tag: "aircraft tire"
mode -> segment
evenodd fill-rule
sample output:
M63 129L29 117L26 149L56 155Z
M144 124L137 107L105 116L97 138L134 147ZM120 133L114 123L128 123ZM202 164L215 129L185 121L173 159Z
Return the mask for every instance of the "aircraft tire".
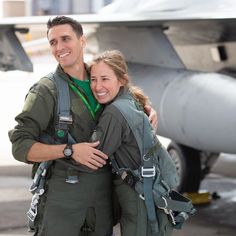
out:
M198 150L179 144L176 143L172 141L168 146L167 149L169 153L173 159L176 165L177 170L180 176L180 184L177 189L180 192L198 192L200 186L201 178L201 168L200 153Z

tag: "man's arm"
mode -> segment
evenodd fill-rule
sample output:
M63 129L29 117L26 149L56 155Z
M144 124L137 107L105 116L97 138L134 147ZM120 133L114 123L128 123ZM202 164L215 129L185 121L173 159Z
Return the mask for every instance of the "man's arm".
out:
M48 130L49 124L53 122L54 116L56 92L55 86L53 82L47 79L41 80L31 88L28 94L22 111L16 118L17 124L13 130L9 131L9 137L12 144L12 153L16 160L27 163L32 162L39 162L58 159L64 157L63 151L66 145L67 144L46 144L39 141L41 134ZM74 153L71 157L77 162L92 169L96 169L105 164L106 155L95 148L98 144L85 143L73 144Z
M98 146L99 142L89 143L84 143L86 142L82 143L72 144L73 153L72 158L78 163L86 166L90 168L91 169L95 170L101 167L106 164L106 159L108 159L107 155L106 155L102 152L100 150L96 149L96 146ZM64 157L63 151L66 145L67 144L53 145L45 144L38 142L37 142L32 145L27 155L27 160L31 162L39 162L51 160L55 160Z

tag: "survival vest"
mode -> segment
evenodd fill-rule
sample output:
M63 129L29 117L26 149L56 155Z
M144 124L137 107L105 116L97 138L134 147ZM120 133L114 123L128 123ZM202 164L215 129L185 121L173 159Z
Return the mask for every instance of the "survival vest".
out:
M39 141L43 143L53 144L58 143L68 143L72 144L76 142L69 132L69 125L71 125L73 121L70 112L70 100L69 87L67 81L60 77L56 71L55 73L49 73L46 77L54 82L57 90L57 94L58 104L56 112L57 116L54 122L54 132L53 136L46 134L41 135ZM36 170L33 174L33 181L31 186L29 190L33 195L30 206L30 208L27 213L28 222L28 226L31 231L34 231L35 227L35 221L38 213L38 209L40 201L42 196L45 192L45 185L47 173L53 161L46 161L36 165ZM58 161L72 169L81 170L79 166L76 166L69 162L59 159ZM67 183L75 183L78 181L77 176L71 175L73 176L68 176Z
M119 168L114 157L110 157L113 168L118 175L120 175L124 182L136 190L140 197L145 201L148 217L151 227L152 233L157 236L160 228L158 218L162 216L159 215L157 209L162 209L168 216L174 228L179 229L187 218L195 212L195 210L190 200L174 190L178 185L179 179L177 171L173 161L166 150L159 141L150 124L146 115L137 103L129 93L124 94L117 98L112 104L117 107L127 122L133 133L138 145L142 160L141 161L141 166L136 170L132 170L128 168Z

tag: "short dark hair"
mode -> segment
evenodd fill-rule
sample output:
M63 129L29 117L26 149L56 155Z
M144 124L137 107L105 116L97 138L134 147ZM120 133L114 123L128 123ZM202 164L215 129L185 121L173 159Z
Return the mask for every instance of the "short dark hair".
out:
M83 34L83 30L82 26L79 22L72 18L65 16L57 16L53 18L50 18L47 23L47 34L48 36L49 29L54 28L52 27L65 24L69 24L72 28L73 30L76 34L79 39Z

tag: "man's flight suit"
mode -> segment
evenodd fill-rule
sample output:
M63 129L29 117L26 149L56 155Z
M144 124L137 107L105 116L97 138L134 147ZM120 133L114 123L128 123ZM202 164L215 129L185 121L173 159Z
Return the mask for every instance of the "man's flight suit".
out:
M83 233L79 233L84 222L86 222L84 228L88 227L88 236L110 236L112 233L112 222L111 191L111 171L108 165L94 172L88 171L85 167L83 171L75 171L72 167L72 170L55 160L50 170L50 177L47 182L47 191L44 195L45 201L45 205L42 212L39 213L40 219L38 219L40 226L36 235L59 236L63 236L68 235L73 236L84 235ZM31 88L26 98L23 110L15 119L18 123L14 129L9 132L10 139L13 145L12 150L14 157L19 161L27 163L27 154L29 150L34 143L39 141L39 137L44 133L54 136L54 127L57 120L57 90L54 82L46 77L44 77L36 84ZM69 127L69 131L72 136L78 143L83 142L88 142L97 120L93 119L89 111L79 96L70 89L71 105L71 113L73 118L73 122ZM75 86L77 86L62 69L58 66L56 73L61 77ZM71 171L78 176L78 184L73 184L66 183L66 179ZM101 111L97 112L98 117Z

